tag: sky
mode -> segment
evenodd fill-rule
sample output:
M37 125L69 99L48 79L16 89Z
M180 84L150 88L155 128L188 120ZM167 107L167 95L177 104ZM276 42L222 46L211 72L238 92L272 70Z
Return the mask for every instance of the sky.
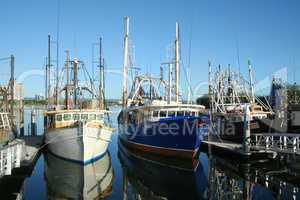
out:
M51 34L54 41L59 41L59 64L62 68L65 58L64 50L70 50L72 59L76 55L92 71L93 62L92 53L93 43L97 42L99 37L103 37L103 50L107 69L114 70L121 70L123 65L124 21L125 16L130 16L130 40L134 47L135 64L140 67L142 72L146 72L158 75L160 63L165 62L168 47L175 42L175 23L179 21L181 33L181 41L182 63L181 78L182 90L186 92L187 80L184 69L190 68L191 87L195 88L200 82L201 88L199 93L207 92L208 69L207 64L210 59L216 68L219 64L226 67L229 63L234 68L240 68L241 72L247 75L247 59L252 61L256 82L271 77L273 73L286 67L288 71L288 78L289 82L299 81L300 27L300 2L296 0L178 0L85 0L0 0L0 58L6 57L13 54L16 60L16 78L25 84L25 96L29 97L38 94L44 94L44 80L43 73L47 51L47 35ZM122 79L121 75L109 73L106 77L106 90L107 98L121 98ZM8 67L8 63L0 60L0 81L6 80ZM56 48L53 42L53 55L56 55Z

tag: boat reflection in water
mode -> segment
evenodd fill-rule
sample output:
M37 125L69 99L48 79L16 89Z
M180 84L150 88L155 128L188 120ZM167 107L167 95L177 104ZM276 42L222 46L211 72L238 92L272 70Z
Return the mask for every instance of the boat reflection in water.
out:
M119 151L118 153L119 159L122 165L123 173L123 199L166 199L202 199L205 195L205 190L207 187L207 179L203 171L201 163L197 160L190 165L185 163L178 163L178 159L175 166L172 161L165 158L159 158L156 156L149 157L149 155L127 149L123 144L119 142Z
M300 180L299 171L290 171L283 162L274 160L261 162L243 162L224 157L210 156L202 152L200 161L196 161L190 165L186 163L179 163L177 159L176 164L174 164L168 160L151 156L137 152L124 146L119 141L119 150L118 154L123 170L123 199L137 199L141 200L146 199L211 199L215 200L224 199L238 199L257 200L262 199L266 200L281 199L300 199Z
M285 199L300 199L300 178L299 173L288 170L286 166L279 161L271 161L248 163L230 159L212 156L208 158L209 162L208 175L209 182L208 195L208 199L248 199L257 200L262 199L266 200Z
M48 196L49 199L97 199L106 197L110 195L112 191L112 185L114 177L114 173L109 152L107 152L103 157L95 162L88 165L83 165L72 162L67 161L59 158L50 153L46 153L45 157L46 162L45 169L45 176L47 188Z

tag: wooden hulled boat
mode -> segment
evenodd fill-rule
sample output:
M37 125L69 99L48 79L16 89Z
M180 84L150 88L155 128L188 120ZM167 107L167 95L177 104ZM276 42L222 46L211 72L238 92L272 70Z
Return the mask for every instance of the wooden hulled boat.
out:
M75 58L71 62L68 51L65 67L62 71L66 78L56 85L53 99L49 93L48 95L48 110L45 114L44 118L45 138L45 142L47 145L50 152L59 157L67 160L83 164L88 164L102 158L106 153L113 131L109 121L109 112L105 106L104 83L104 67L102 57L100 53L100 78L99 91L97 92L94 83L85 67L83 62ZM80 74L89 78L81 83L79 81ZM100 52L102 52L101 47L101 38L100 41ZM64 105L59 105L60 102L64 102ZM58 89L58 85L62 85L62 87ZM74 80L69 80L71 76ZM51 62L47 65L51 66ZM50 91L49 87L46 91ZM47 77L48 81L51 78ZM50 101L54 99L52 103Z
M162 69L161 77L153 77L149 75L136 75L133 81L131 92L127 96L128 60L128 37L129 19L126 17L124 73L123 96L123 107L118 117L119 128L120 130L119 138L125 145L150 153L173 157L186 158L190 159L196 156L203 137L208 131L209 119L204 106L190 103L183 103L179 93L179 74L180 70L179 41L179 27L176 23L175 55L176 59L167 63L162 64L161 71ZM168 80L164 80L163 74L164 66L168 69ZM175 70L175 79L173 72Z

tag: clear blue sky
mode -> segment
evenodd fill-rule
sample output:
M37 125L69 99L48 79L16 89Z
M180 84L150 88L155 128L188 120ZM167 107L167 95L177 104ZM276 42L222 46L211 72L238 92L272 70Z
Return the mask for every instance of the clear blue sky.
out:
M103 36L104 54L108 67L121 69L123 58L123 16L130 16L130 30L131 38L135 46L136 63L141 66L143 70L158 74L160 62L165 61L166 47L174 41L176 20L181 24L182 60L187 67L189 55L189 44L191 40L190 64L192 72L192 86L207 79L207 63L208 59L212 60L215 66L219 63L225 65L230 63L233 67L237 67L237 42L239 49L241 68L243 72L247 72L247 59L251 58L255 72L255 79L259 80L279 69L287 66L290 72L299 68L300 40L300 2L296 0L179 0L134 0L130 1L122 0L89 0L85 1L67 0L60 0L60 64L63 64L64 55L63 50L70 49L73 54L76 46L78 53L78 57L85 62L87 66L91 66L92 56L92 43L96 42L99 36ZM54 0L1 0L0 13L0 58L14 54L16 58L16 76L26 71L43 69L47 52L47 36L49 32L56 40L58 2ZM42 76L35 76L25 80L25 96L31 96L38 93L43 93L44 81ZM107 97L112 98L117 98L121 96L121 77L117 75L108 75L107 80ZM0 61L1 72L8 65ZM289 76L289 80L293 81L292 72ZM296 70L296 78L300 72Z

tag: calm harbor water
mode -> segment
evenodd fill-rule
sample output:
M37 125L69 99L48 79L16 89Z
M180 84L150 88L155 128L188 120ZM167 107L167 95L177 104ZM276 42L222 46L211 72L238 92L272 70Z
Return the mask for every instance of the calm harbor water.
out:
M247 163L228 158L221 156L213 156L203 152L200 153L199 160L194 163L195 169L193 170L185 165L178 164L174 165L169 163L157 161L146 156L129 151L118 144L117 117L119 108L113 108L113 113L112 118L113 124L116 129L109 147L109 153L97 162L84 167L61 160L44 151L37 162L31 177L26 179L23 189L23 195L25 200L38 199L101 199L266 199L300 199L300 179L280 161L273 161L254 163ZM39 133L42 133L43 127L42 110L38 114L38 127ZM26 119L29 119L29 110L26 111Z

